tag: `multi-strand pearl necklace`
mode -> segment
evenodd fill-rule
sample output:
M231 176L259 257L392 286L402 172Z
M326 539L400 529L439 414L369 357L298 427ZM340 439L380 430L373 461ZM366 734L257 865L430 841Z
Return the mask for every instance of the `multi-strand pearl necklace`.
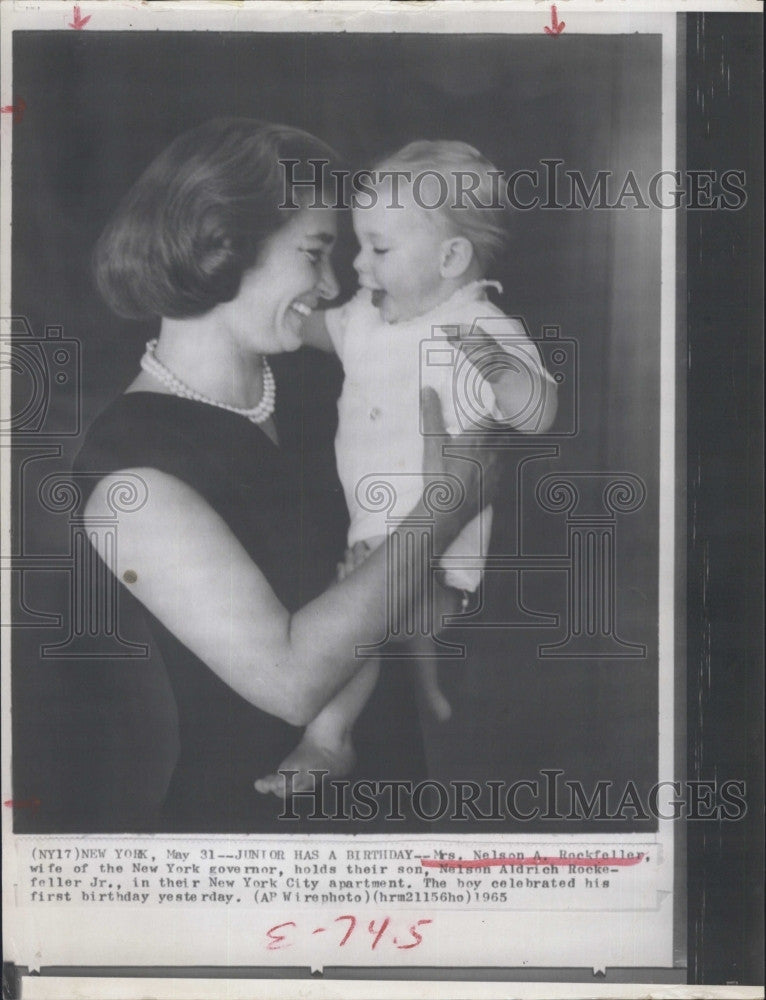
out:
M275 410L276 388L274 377L267 359L263 357L263 390L261 400L254 408L237 407L211 398L189 387L168 369L156 356L157 338L146 343L146 350L141 359L141 368L164 385L176 396L193 400L224 409L246 418L256 424L262 424L271 417Z

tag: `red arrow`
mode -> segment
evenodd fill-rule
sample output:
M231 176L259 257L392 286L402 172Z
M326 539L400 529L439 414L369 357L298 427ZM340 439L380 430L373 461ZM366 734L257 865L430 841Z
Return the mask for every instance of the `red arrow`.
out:
M80 7L75 4L73 14L73 22L69 22L69 27L78 30L82 30L89 21L92 15L81 17Z
M551 27L544 26L544 32L549 35L558 35L563 31L566 25L564 21L560 22L559 23L556 6L555 4L551 6Z
M29 808L35 811L40 807L41 800L37 798L33 798L28 800L7 800L3 803L5 807L16 809Z
M21 121L26 107L26 103L22 98L18 98L15 105L4 106L0 108L0 113L12 114L13 118L13 122L17 123Z

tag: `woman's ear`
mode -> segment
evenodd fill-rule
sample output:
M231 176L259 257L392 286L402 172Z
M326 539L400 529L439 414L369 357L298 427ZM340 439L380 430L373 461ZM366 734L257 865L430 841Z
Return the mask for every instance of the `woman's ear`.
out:
M468 269L474 257L473 245L466 237L456 236L444 240L441 245L440 252L440 273L443 278L460 278Z

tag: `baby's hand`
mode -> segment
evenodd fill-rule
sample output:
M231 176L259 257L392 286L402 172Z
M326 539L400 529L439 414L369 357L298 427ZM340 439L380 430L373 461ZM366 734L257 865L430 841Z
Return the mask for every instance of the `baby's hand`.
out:
M289 781L279 772L284 771L299 772L292 776L292 792L314 791L316 778L309 772L313 770L327 771L330 778L340 778L350 773L355 763L356 757L351 741L331 746L323 744L306 732L300 743L282 762L277 771L255 781L255 789L259 792L265 794L271 793L284 800Z
M343 563L337 563L337 579L340 583L345 579L356 569L365 562L370 553L370 546L364 541L356 542L353 547L346 550Z

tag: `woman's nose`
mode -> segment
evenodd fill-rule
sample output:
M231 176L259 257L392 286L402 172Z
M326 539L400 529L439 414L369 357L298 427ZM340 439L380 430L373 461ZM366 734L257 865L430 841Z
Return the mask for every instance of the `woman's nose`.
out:
M364 269L364 250L360 249L353 261L353 266L357 273L357 274L361 275Z
M331 263L325 260L322 270L318 286L318 292L323 299L332 300L338 296L339 292L339 285L336 278Z

